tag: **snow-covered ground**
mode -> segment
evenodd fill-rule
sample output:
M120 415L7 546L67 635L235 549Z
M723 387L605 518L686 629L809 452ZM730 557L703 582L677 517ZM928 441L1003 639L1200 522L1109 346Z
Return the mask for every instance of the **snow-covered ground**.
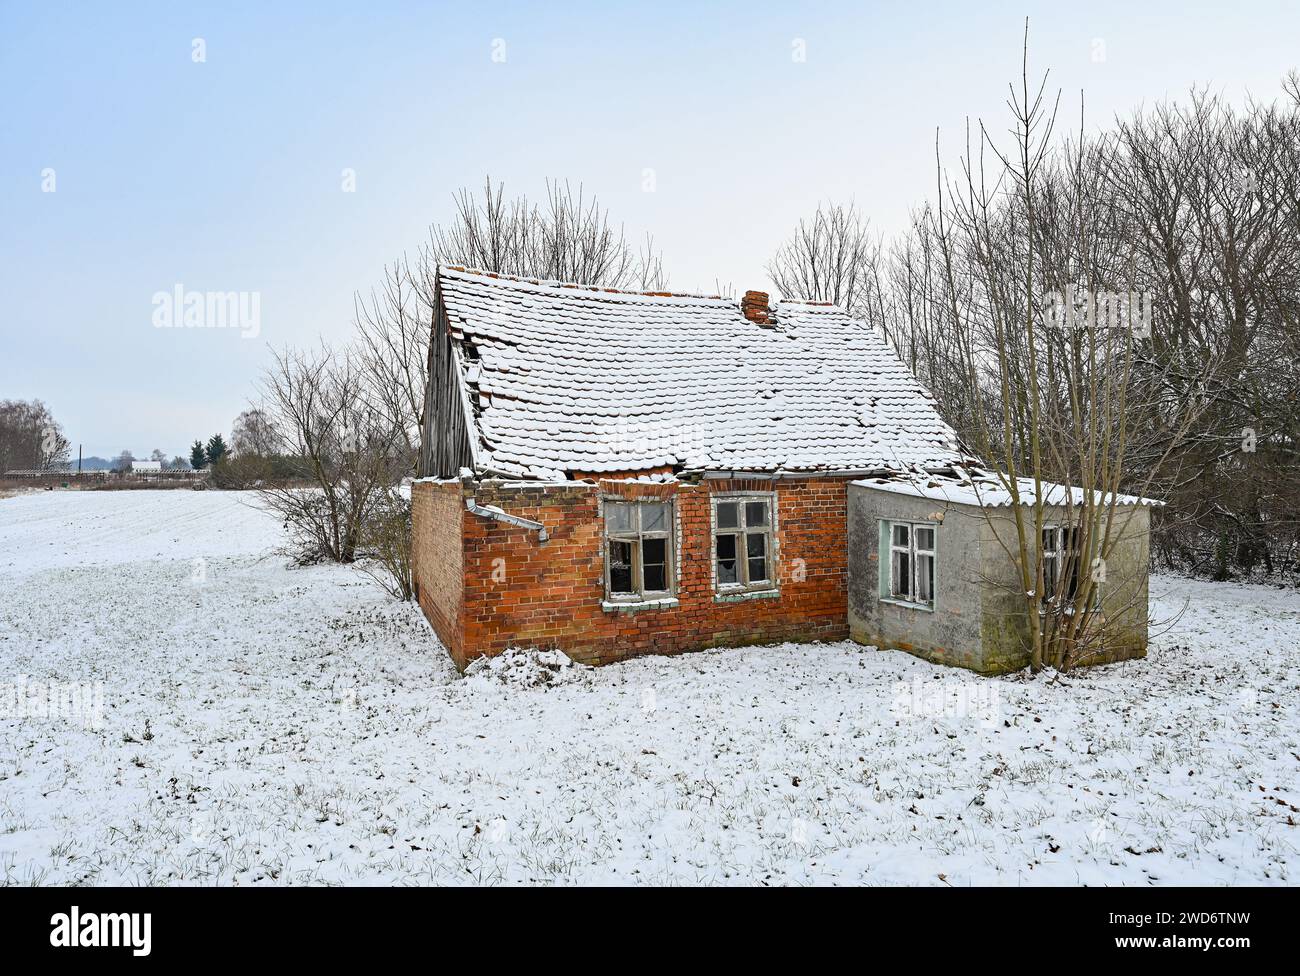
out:
M460 679L415 608L391 603L373 582L348 567L286 568L278 525L244 494L173 492L36 493L0 500L0 883L87 884L489 883L978 884L1289 884L1298 880L1300 594L1254 586L1212 585L1158 576L1151 585L1156 616L1187 612L1155 642L1148 658L1064 679L988 679L848 643L752 648L639 660L603 669L507 667ZM31 713L49 690L78 697L52 717Z

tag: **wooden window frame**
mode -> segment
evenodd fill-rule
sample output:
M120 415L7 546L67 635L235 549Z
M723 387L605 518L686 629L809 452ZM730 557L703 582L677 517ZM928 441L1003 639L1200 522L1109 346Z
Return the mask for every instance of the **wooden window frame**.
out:
M1072 552L1074 558L1071 566L1072 584L1062 595L1063 605L1072 606L1076 600L1084 569L1084 556L1079 547L1080 527L1064 523L1053 522L1044 524L1043 533L1051 533L1052 545L1049 549L1045 540L1042 549L1043 567L1043 592L1040 599L1042 612L1046 612L1049 606L1049 600L1056 595L1056 579L1061 571L1062 564ZM1099 608L1101 604L1101 583L1093 582L1093 608ZM1065 539L1065 532L1070 533L1069 548ZM1087 570L1091 572L1091 560Z
M711 521L710 554L715 593L721 595L777 591L779 587L779 575L777 545L777 492L719 492L711 496ZM737 581L722 583L717 550L719 536L736 536ZM752 534L764 537L766 577L760 580L749 580L748 539ZM764 503L767 508L766 525L750 527L745 506L749 503ZM737 504L737 526L724 528L719 525L718 511L719 505Z
M939 534L939 524L934 521L885 520L888 558L887 567L887 586L882 600L917 609L933 611L936 605L938 580L937 557ZM908 560L908 591L906 596L899 595L896 587L895 554L906 555ZM929 600L918 599L921 557L928 558L930 590ZM917 543L917 529L928 530L932 533L932 544L930 548L920 548ZM907 543L899 545L895 540L895 527L907 527Z
M677 588L676 571L676 513L674 500L670 498L649 498L633 499L617 497L609 497L602 500L601 515L603 540L605 601L632 604L667 600L675 597ZM648 539L663 539L665 543L665 560L664 569L666 590L646 590L644 584L643 542ZM631 545L632 592L615 592L612 587L612 560L611 545L614 541ZM627 531L610 531L606 507L614 504L628 505L633 513L634 526ZM663 505L666 509L665 526L662 530L643 530L642 507L651 504Z

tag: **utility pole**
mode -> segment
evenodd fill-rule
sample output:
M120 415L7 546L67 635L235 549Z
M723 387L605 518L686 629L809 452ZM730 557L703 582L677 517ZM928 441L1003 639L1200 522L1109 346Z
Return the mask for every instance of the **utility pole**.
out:
M77 471L80 475L82 468L82 446L83 445L79 444L78 457L78 466Z

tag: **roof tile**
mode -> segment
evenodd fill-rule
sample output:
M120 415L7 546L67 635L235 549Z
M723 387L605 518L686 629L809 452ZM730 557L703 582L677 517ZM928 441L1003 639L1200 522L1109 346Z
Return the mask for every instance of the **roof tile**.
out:
M875 328L832 306L789 301L777 304L767 327L746 320L736 300L708 296L624 292L490 275L443 267L439 272L440 290L458 343L475 346L477 360L462 359L462 377L476 406L482 463L493 470L524 477L562 477L568 470L626 472L674 464L689 470L899 470L949 467L962 461L955 434L939 416L932 400Z

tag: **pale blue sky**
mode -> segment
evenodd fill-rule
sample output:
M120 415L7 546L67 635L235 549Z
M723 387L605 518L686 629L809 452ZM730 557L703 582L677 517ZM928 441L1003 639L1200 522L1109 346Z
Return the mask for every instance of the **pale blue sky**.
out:
M1003 124L1006 83L1018 73L1021 20L1030 15L1032 63L1050 69L1072 112L1085 88L1090 126L1202 83L1234 100L1277 95L1280 78L1300 61L1300 3L866 3L441 4L429 3L3 3L0 9L0 288L6 301L0 333L0 397L43 398L86 454L186 450L193 437L229 430L267 356L267 346L347 337L354 291L376 283L384 263L421 243L429 223L449 216L451 192L490 173L513 189L539 194L546 176L569 177L597 193L633 235L653 230L678 290L766 287L765 262L799 217L823 199L854 200L886 234L904 225L909 207L932 191L934 128L953 157L967 115ZM262 329L255 340L236 330L154 329L152 296L179 283L192 290L260 292ZM341 192L343 169L356 172L356 193ZM206 62L192 61L192 39L206 42ZM41 192L46 169L54 170L56 192ZM492 60L494 40L504 39L505 62ZM806 45L806 62L791 58L796 38ZM646 169L654 170L655 192L642 190Z

